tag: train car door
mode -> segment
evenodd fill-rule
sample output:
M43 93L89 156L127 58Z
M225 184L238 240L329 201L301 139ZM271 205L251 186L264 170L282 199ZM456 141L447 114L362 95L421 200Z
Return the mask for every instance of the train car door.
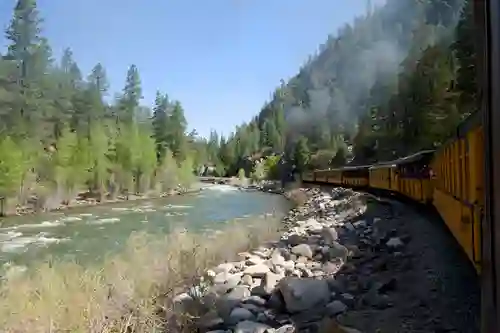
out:
M478 76L478 95L481 99L481 109L483 116L483 124L485 148L485 207L482 231L481 310L481 329L482 333L499 332L500 310L500 287L499 283L500 251L500 130L500 95L497 91L500 91L500 0L474 0L474 17L478 33L476 38L478 54L477 60Z

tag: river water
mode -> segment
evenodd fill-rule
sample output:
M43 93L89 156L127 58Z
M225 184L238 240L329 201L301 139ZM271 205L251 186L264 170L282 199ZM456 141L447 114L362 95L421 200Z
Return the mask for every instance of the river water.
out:
M68 260L68 259L83 263L100 259L106 254L118 251L124 246L132 232L142 231L161 236L179 227L194 231L215 230L219 229L229 220L266 214L282 213L289 209L290 205L282 196L258 192L245 192L226 185L207 185L202 192L160 199L133 201L123 203L82 208L76 208L61 212L50 213L33 216L12 217L1 220L0 235L0 265L28 265L49 258Z

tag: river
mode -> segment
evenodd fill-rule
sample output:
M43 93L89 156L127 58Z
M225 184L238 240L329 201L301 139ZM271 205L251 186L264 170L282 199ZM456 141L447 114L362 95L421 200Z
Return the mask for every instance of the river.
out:
M2 219L0 230L0 265L20 265L24 266L50 258L62 260L73 260L84 264L98 260L106 254L121 250L130 236L134 231L142 231L161 236L179 227L194 231L215 230L220 229L227 220L276 213L281 214L291 207L283 196L257 192L247 192L225 185L206 185L201 192L159 199L132 201L115 204L71 209L66 211L49 213L31 216L13 217Z

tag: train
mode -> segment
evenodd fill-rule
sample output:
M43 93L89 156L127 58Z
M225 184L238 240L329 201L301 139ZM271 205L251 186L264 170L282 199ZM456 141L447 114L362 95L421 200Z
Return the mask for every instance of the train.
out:
M484 164L484 139L480 112L476 112L463 121L453 133L448 141L437 149L421 151L406 157L391 161L386 161L370 165L347 166L334 169L317 170L305 172L301 175L303 183L324 184L361 189L382 191L388 194L398 194L424 205L433 205L446 225L467 255L479 273L481 272L481 251L482 247L481 226L484 214L484 191L485 187Z

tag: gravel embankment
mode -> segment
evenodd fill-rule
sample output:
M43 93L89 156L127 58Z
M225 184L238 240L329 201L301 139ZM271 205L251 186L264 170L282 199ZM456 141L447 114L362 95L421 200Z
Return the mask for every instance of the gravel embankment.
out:
M179 309L194 309L201 314L195 323L202 332L274 332L278 333L299 332L365 333L372 332L478 332L479 300L479 289L473 268L441 225L425 220L403 204L377 200L373 197L343 189L336 189L325 192L310 188L306 192L310 198L306 204L291 211L283 222L282 236L280 240L246 253L240 253L235 261L224 263L208 271L202 284L177 297Z

